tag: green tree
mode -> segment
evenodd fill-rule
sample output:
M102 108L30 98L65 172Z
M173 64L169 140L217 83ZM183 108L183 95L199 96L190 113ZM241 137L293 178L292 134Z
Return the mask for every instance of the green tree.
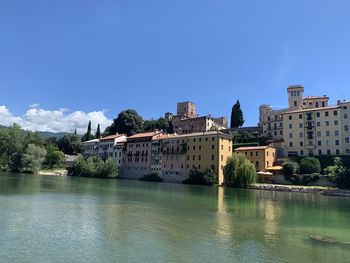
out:
M72 134L67 134L60 138L57 143L59 150L63 152L64 154L73 155L77 155L77 154L82 152L82 144L80 139L79 136Z
M87 159L81 158L80 158L76 161L74 163L69 173L72 176L84 177L107 178L111 178L116 176L117 174L117 169L115 160L111 159L108 159L105 161L98 157L91 157Z
M101 137L100 124L98 124L97 129L95 136L95 138L100 139Z
M77 135L77 129L75 127L74 134L75 135Z
M90 132L92 131L91 126L91 121L89 121L87 131L82 137L81 140L82 142L91 140L95 138L95 136Z
M160 130L167 131L169 128L169 123L166 119L162 118L157 119L159 120L147 120L144 122L143 129L145 131L151 131Z
M59 168L64 167L65 163L65 157L63 152L59 151L60 150L56 147L52 146L48 146L47 149L47 153L45 157L44 166L45 166L51 169L54 168Z
M246 157L240 154L235 154L227 159L226 164L224 168L224 181L225 185L235 187L246 187L250 184L255 183L257 179L257 175L255 167Z
M239 100L237 100L237 102L233 105L231 115L231 128L235 128L243 126L244 122L243 113L241 109Z
M300 163L300 173L303 174L307 174L320 173L321 169L320 161L317 159L313 157L305 157L307 158L303 158Z
M29 144L28 147L25 152L22 159L22 171L34 173L37 173L42 167L42 165L45 159L46 154L46 150L43 147L34 145L35 144Z
M328 166L325 170L324 168L324 173L328 176L330 181L336 183L336 185L340 188L345 188L349 189L350 187L350 170L346 168L343 164L342 159L339 157L335 157L333 162L335 163L331 166Z
M142 117L138 115L136 111L132 109L127 109L129 110L122 111L109 127L108 126L104 132L104 135L112 135L117 133L124 134L128 135L129 136L143 131L143 121Z
M196 170L191 170L188 176L183 182L183 184L203 185L210 185L217 184L217 177L213 169L207 169L203 172Z
M287 181L290 181L293 176L298 173L300 168L298 163L294 162L287 162L283 164L283 172L284 176Z

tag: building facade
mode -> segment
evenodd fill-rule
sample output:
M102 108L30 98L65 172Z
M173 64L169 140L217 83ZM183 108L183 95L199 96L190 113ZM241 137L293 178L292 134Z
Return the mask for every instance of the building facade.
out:
M325 96L320 96L304 97L304 87L300 85L296 85L287 87L288 101L288 107L281 109L273 109L271 105L264 104L259 107L259 121L258 125L262 131L261 135L269 137L274 140L283 140L284 136L283 131L283 124L282 115L287 112L301 110L305 109L320 108L328 107L329 97Z
M152 141L158 137L161 133L158 131L154 131L156 132L151 132L136 134L127 138L125 158L123 169L121 169L120 177L125 178L134 179L138 179L142 177L151 173L152 155Z
M177 114L173 115L169 112L165 114L165 119L171 120L174 128L174 132L180 135L182 134L186 134L216 130L226 129L228 122L226 117L217 117L217 118L209 116L198 116L196 109L196 105L191 102L181 102L177 104Z
M253 147L240 147L235 149L234 152L237 153L241 154L244 156L255 165L257 171L267 172L268 171L275 165L276 159L276 149L272 147L268 146L257 146Z
M300 156L329 155L337 155L350 154L350 147L349 140L350 136L349 129L350 125L349 118L349 112L350 102L342 101L338 101L337 106L329 106L290 111L283 113L283 124L284 134L283 138L284 142L284 149L285 157Z

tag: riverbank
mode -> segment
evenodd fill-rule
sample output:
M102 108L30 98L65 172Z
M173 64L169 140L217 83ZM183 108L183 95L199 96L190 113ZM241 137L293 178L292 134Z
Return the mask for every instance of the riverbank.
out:
M307 186L287 185L267 184L263 184L258 183L254 184L250 184L249 189L264 190L272 191L293 192L306 193L321 194L328 195L332 195L331 193L338 191L339 189L332 187L312 186ZM350 193L349 191L348 195L343 195L345 196L349 196L350 198ZM348 191L344 191L342 192L346 192Z
M38 172L39 175L54 176L66 176L68 175L68 171L65 169L52 169L50 170L42 170Z

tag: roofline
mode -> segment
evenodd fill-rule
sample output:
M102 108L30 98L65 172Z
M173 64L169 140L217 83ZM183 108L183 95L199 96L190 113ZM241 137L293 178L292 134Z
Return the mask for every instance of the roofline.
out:
M313 111L324 110L328 110L337 109L341 108L341 105L337 105L335 106L321 107L317 108L303 109L291 111L283 112L280 114L282 115L286 114L299 113Z

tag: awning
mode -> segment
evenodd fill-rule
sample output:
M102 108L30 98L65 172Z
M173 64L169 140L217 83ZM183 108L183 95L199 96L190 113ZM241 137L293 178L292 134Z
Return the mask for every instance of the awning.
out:
M283 167L281 166L274 166L270 167L267 167L266 170L271 171L279 171L283 170Z

